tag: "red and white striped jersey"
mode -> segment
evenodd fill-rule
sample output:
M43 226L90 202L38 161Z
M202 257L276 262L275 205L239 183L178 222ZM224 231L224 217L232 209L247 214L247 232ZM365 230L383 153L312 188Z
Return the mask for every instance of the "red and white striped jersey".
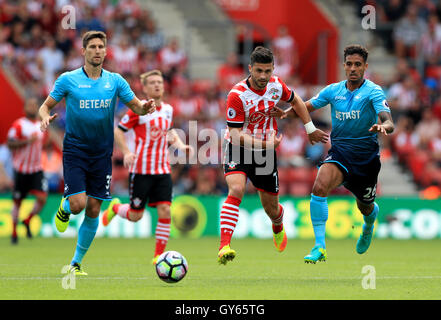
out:
M275 75L270 80L265 88L259 91L252 89L248 79L244 79L233 87L230 91L227 98L226 115L227 126L242 128L242 130L256 138L266 140L269 134L273 132L278 132L277 123L275 118L270 116L271 111L280 100L288 102L292 101L294 97L294 91L287 87L285 83ZM224 138L230 141L228 127Z
M22 117L14 121L8 132L8 140L12 140L21 141L30 139L33 135L37 137L35 141L13 150L12 151L13 166L16 171L25 174L31 174L42 170L41 157L43 144L46 134L40 131L40 122L37 120L33 121L25 117Z
M148 175L167 174L171 173L168 152L167 132L172 127L173 107L165 103L161 103L154 113L141 116L130 110L125 114L117 126L124 131L134 130L136 139L135 148L136 159L133 164L128 170L132 173Z

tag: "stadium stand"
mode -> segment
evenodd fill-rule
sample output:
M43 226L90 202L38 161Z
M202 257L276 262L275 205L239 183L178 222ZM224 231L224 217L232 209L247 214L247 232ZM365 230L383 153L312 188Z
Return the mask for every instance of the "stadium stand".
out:
M165 99L175 107L175 126L188 132L188 120L198 120L198 130L205 128L215 129L219 136L218 149L222 151L222 131L225 125L224 112L225 97L232 83L246 76L245 69L238 51L225 47L224 57L210 79L193 78L190 71L188 47L180 42L182 38L170 37L173 33L159 26L158 12L149 10L134 0L97 0L93 1L73 0L68 3L76 8L77 30L67 30L60 27L61 9L68 2L61 0L0 1L0 66L13 74L25 93L43 99L49 92L55 78L64 71L82 66L80 35L84 30L99 29L109 34L108 54L104 68L123 74L137 95L142 96L138 74L159 67L165 74L167 95ZM369 49L381 47L394 57L393 73L388 76L372 71L367 76L382 85L388 96L396 125L396 132L388 139L381 139L383 159L396 158L404 171L412 173L413 181L420 190L431 187L441 188L441 1L427 0L364 0L355 1L335 0L334 2L351 7L353 17L360 17L361 8L368 4L376 7L378 20L373 43L369 43ZM281 121L281 130L286 135L278 151L280 162L280 194L306 195L310 193L318 162L330 146L312 146L307 143L303 130L295 125ZM304 83L296 71L301 63L295 38L281 25L277 36L270 42L276 57L276 69L303 99L307 100L322 88ZM227 189L219 166L181 165L174 165L173 177L176 193L223 193ZM114 192L121 193L127 192L127 173L122 166L122 154L115 149L114 158ZM53 191L59 190L60 183L54 181L59 175L59 157L51 156L58 163L46 165L51 174ZM59 104L56 111L60 116L55 124L62 131L64 127L64 106ZM329 123L321 120L327 117L319 112L312 117L320 127L329 130ZM0 188L6 191L11 186L2 170ZM119 104L116 115L117 121L127 108ZM7 156L2 155L3 163L7 163ZM184 18L192 12L184 12ZM48 149L51 153L60 151ZM250 185L250 192L256 192ZM221 161L220 153L217 160Z

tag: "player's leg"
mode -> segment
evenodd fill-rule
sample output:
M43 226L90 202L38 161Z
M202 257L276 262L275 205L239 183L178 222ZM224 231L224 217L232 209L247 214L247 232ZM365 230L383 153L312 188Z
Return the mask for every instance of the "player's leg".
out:
M144 209L148 199L148 195L152 187L152 182L149 175L144 175L129 173L129 188L130 204L125 204L121 203L120 199L116 198L112 200L107 208L103 213L102 222L104 226L107 226L112 220L116 216L135 222L139 221L143 217Z
M225 177L228 188L228 195L222 206L220 214L220 243L218 257L218 262L221 264L225 264L229 261L233 260L236 254L234 250L230 248L230 242L239 218L239 207L245 192L246 182L247 178L244 172L238 171L228 174Z
M24 175L14 170L14 185L12 195L13 203L13 207L11 213L12 221L12 225L11 244L18 244L17 228L19 212L22 201L25 196L27 191L23 189L26 183L22 180Z
M30 222L33 217L40 214L41 211L46 203L47 199L47 193L41 191L38 191L34 192L30 192L36 197L33 208L27 218L22 221L22 222L26 228L27 232L27 236L28 238L32 238L32 234L30 228Z
M88 275L81 268L81 264L85 254L87 253L94 238L99 224L99 216L102 200L91 197L87 197L86 211L84 217L79 229L77 243L74 256L71 262L72 270L78 275Z
M42 171L41 171L33 174L33 186L30 193L34 195L36 199L32 210L26 219L22 221L26 228L27 232L27 237L31 239L32 235L30 228L30 222L33 217L40 214L41 211L46 203L47 199L48 191L47 181Z
M323 163L320 167L315 181L312 190L310 204L310 214L315 236L315 244L310 253L304 257L305 262L310 263L314 263L317 261L325 261L327 257L326 250L325 236L326 222L328 218L328 209L327 198L331 191L344 182L344 175L336 163Z
M164 252L169 239L171 224L171 214L170 209L172 198L172 190L173 184L170 173L162 175L150 176L151 183L156 187L151 189L149 196L149 207L156 207L158 216L157 220L157 224L155 232L155 249L152 261L153 264L155 264L158 256Z
M372 238L374 226L375 221L379 211L379 207L375 202L370 204L366 204L357 199L357 205L360 211L363 215L364 223L362 228L362 232L358 240L356 245L356 249L357 253L362 254L366 252L370 245Z
M154 257L151 263L155 264L158 257L160 255L164 252L168 242L170 234L171 223L170 202L165 202L163 203L158 203L156 206L158 217L157 223L155 231L155 246Z
M55 219L55 223L56 227L59 232L64 232L68 227L71 214L78 214L86 207L87 197L85 193L86 191L86 180L87 160L68 154L63 154L63 165L64 187L64 194L57 212Z
M275 194L264 191L259 190L258 193L260 197L262 205L266 213L270 219L272 223L273 237L274 244L277 250L281 253L286 248L287 242L287 238L285 230L283 224L283 218L284 210L282 206L279 202L279 198L278 194Z
M376 157L368 164L362 167L357 168L357 171L364 174L352 177L346 184L346 186L356 197L358 208L363 216L364 222L362 229L362 232L357 242L356 247L357 253L362 254L367 251L371 243L375 221L379 211L379 207L375 202L377 181L381 166L379 157Z

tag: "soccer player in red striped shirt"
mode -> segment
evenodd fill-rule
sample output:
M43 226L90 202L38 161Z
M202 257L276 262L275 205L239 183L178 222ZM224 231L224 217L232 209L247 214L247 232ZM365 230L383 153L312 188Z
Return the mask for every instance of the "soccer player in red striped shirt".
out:
M18 243L16 227L18 223L18 218L20 207L23 201L29 193L36 197L35 204L28 217L22 221L27 230L27 237L31 239L32 235L30 228L30 222L32 218L40 213L46 202L47 198L47 183L42 170L41 158L43 143L47 134L40 131L40 123L37 117L39 105L36 98L30 98L25 101L24 110L25 116L14 121L8 132L8 139L7 144L12 154L14 173L13 208L12 211L13 228L11 238L11 242L14 244Z
M328 135L314 126L304 103L300 97L292 90L277 76L273 76L274 62L273 53L268 49L260 46L255 48L250 57L249 76L244 80L235 85L229 93L227 98L226 117L228 128L225 137L228 142L226 147L224 168L225 176L228 187L228 196L221 209L220 218L221 237L218 258L219 264L224 264L234 259L236 252L229 247L231 239L239 218L239 207L244 195L247 179L251 181L258 191L263 208L272 222L273 239L276 248L280 253L286 248L287 238L283 224L283 207L279 204L278 189L278 178L276 150L283 136L277 136L278 132L276 119L269 114L280 100L290 103L303 122L311 144L328 141Z
M158 70L153 70L141 75L141 80L143 87L143 91L149 99L155 99L156 111L148 115L140 116L129 110L123 117L115 130L115 141L124 155L124 166L130 170L129 181L130 204L121 204L119 199L115 198L104 212L102 220L104 226L108 225L115 215L119 216L130 221L136 222L142 218L145 206L156 207L158 216L158 221L155 232L156 244L152 263L155 264L158 256L164 252L169 238L171 221L170 208L172 197L172 187L171 170L168 155L168 143L172 144L180 150L190 153L194 152L191 146L185 145L172 128L173 107L163 102L164 85L162 73ZM134 153L129 150L124 133L134 129L136 144Z

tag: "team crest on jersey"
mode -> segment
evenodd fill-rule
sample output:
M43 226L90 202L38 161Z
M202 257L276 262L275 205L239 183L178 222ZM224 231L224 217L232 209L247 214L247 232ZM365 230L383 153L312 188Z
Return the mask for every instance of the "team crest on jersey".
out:
M104 87L106 89L110 89L111 88L111 84L108 82L107 82Z
M271 99L276 100L279 98L278 91L279 93L279 90L275 88L272 88L269 92L270 96L271 94Z
M128 123L129 119L129 115L126 114L126 116L125 114L121 120L121 123L125 124Z
M156 126L152 126L150 130L150 136L152 140L156 140L160 139L163 134L163 130L160 130L162 129Z
M231 108L228 108L227 112L228 118L232 119L236 117L236 112L233 108L229 107Z
M230 161L228 164L229 169L235 169L237 164L238 163L233 162L235 161Z
M264 112L260 111L255 111L249 118L249 123L252 124L256 124L262 121L267 116Z

